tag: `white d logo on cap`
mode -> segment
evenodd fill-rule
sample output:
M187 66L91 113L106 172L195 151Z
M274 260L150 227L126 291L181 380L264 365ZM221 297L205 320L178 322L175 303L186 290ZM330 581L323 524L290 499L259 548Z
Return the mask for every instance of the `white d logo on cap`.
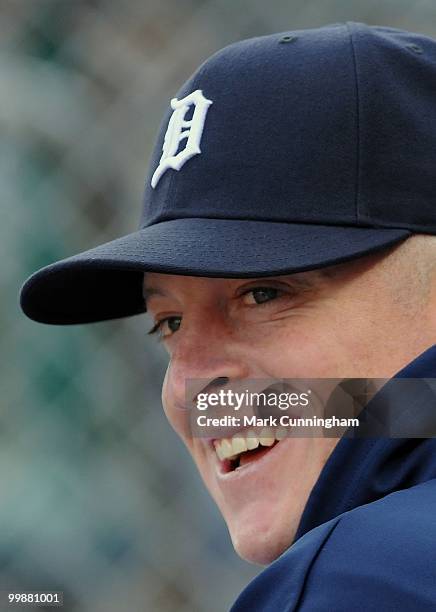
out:
M201 90L197 90L179 100L176 98L171 99L171 106L173 110L164 139L162 156L151 180L151 187L155 188L160 178L168 168L172 168L178 171L188 159L197 154L201 153L200 146L199 147L208 108L213 102L204 97ZM192 104L194 108L193 114L191 120L184 120L186 114ZM176 154L180 141L187 137L186 146Z

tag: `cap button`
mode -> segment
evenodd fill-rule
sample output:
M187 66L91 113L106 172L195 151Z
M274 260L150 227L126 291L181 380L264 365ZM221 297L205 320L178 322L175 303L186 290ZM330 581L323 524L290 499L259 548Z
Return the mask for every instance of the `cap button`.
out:
M413 43L410 43L405 45L406 47L407 48L415 52L420 54L423 53L423 49L419 46Z
M294 42L297 38L296 36L286 35L280 38L278 42L281 43L289 43Z

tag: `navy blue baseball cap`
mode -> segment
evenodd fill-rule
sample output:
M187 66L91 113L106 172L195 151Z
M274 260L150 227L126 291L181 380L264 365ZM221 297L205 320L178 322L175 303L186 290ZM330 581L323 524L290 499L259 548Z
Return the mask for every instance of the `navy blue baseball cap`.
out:
M144 313L143 280L145 271L209 277L246 278L288 274L324 267L373 253L405 240L413 233L436 234L436 41L430 37L394 28L347 22L247 39L228 46L208 58L178 91L165 113L149 167L138 230L44 267L30 276L20 289L20 305L26 315L36 321L53 324L91 323Z

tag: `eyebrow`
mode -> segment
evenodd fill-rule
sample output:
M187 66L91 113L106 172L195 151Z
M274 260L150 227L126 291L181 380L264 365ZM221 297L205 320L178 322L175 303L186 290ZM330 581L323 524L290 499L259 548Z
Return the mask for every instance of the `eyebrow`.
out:
M299 289L309 289L317 286L317 284L322 276L320 275L312 275L308 276L306 272L300 272L295 274L283 275L283 278L292 286ZM279 279L280 275L276 277L272 277L272 279Z
M284 278L291 284L302 288L307 288L312 286L316 282L313 278L305 276L300 276L288 275ZM301 274L305 274L303 273L298 273Z
M267 280L275 280L281 276L287 280L291 286L300 291L305 291L313 289L321 279L326 279L328 275L323 272L326 272L323 269L315 271L319 273L313 279L311 275L308 275L304 272L294 274L265 277L238 279L236 280L255 281L259 281L260 284L263 278L267 282ZM160 288L151 286L147 287L143 286L142 294L145 308L148 309L147 302L152 296L169 297L167 292Z
M157 296L166 297L167 293L162 290L158 288L152 287L144 287L143 290L143 297L145 301L151 297L157 295Z
M302 289L310 288L315 285L317 279L312 278L302 275L305 273L299 273L299 276L289 275L283 275L288 281L291 284ZM165 291L156 287L150 286L148 287L143 287L143 297L145 302L153 296L168 297L168 293ZM276 280L278 276L273 276L271 277L265 277L238 279L236 280L255 281L263 282L261 280Z

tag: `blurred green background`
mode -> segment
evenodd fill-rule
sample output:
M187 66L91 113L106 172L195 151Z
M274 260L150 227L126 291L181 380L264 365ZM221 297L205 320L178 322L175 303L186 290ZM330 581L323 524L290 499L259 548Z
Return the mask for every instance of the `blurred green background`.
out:
M436 2L395 0L278 0L272 3L258 0L0 0L1 131L0 316L1 367L0 456L0 589L64 591L64 610L86 612L152 611L157 612L219 612L227 610L242 589L261 569L240 560L234 552L223 520L205 490L185 449L165 420L159 399L167 356L147 334L149 323L145 315L117 321L68 327L40 325L27 319L18 308L18 293L23 280L37 268L138 229L145 170L161 117L178 88L204 59L221 47L242 38L348 20L398 27L436 36Z

